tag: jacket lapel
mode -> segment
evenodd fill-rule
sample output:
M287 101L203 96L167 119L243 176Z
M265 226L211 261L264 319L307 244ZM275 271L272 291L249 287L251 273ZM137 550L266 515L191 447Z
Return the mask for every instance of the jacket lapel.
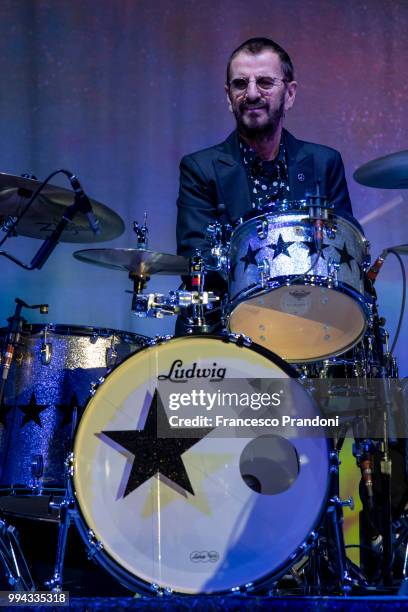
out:
M228 139L219 145L219 153L213 162L219 188L226 211L230 221L234 222L250 210L250 203L251 201L247 176L241 160L237 133L233 132Z
M311 193L315 191L316 185L315 168L314 159L312 154L307 154L304 149L304 143L298 140L290 134L287 130L283 130L286 146L288 158L288 174L291 200L298 200L305 199L307 192Z

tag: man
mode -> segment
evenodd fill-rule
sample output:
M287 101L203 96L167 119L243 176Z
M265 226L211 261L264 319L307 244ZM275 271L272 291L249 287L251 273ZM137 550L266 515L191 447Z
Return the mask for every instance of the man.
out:
M181 160L177 226L177 250L179 255L190 256L198 249L207 254L210 248L205 236L207 225L215 221L233 224L252 209L256 209L279 199L297 200L305 198L306 193L314 191L319 180L320 191L338 211L351 214L351 206L340 153L331 148L298 140L282 127L285 115L295 103L297 85L290 57L277 43L265 38L253 38L243 43L232 53L228 63L225 89L229 108L236 120L236 128L228 138L220 144L186 156ZM222 284L213 276L209 278L209 286L222 291Z

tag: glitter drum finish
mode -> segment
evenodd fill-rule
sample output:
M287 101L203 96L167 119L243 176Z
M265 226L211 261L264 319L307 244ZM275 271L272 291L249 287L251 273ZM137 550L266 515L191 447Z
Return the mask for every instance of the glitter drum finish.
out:
M205 336L172 339L143 349L129 358L108 375L89 402L77 430L74 447L72 491L79 505L74 517L84 540L93 557L127 587L140 592L167 590L188 594L224 592L251 583L257 587L284 572L302 550L301 546L318 524L327 502L329 486L329 443L323 436L307 437L298 433L289 439L271 434L260 436L256 431L242 437L205 428L188 435L198 439L158 437L152 421L155 411L163 412L163 404L157 404L157 379L170 371L175 362L186 371L196 365L195 369L225 368L225 378L239 379L241 383L256 378L290 382L294 390L286 399L300 417L319 414L313 400L296 380L290 380L295 372L281 360L262 347L237 345L230 339ZM296 462L296 473L284 488L278 486L278 474L286 469L290 458ZM257 472L261 486L257 489L251 486L251 476L262 463L266 466L261 475ZM171 385L171 391L184 392L187 386L178 378ZM143 451L149 445L156 450L149 455ZM154 475L151 469L153 461L156 467ZM194 381L200 389L200 379Z
M63 492L65 485L64 477L65 473L64 463L71 448L74 427L90 394L91 383L95 382L116 364L148 343L148 337L110 329L60 325L25 325L14 358L5 390L2 423L0 427L0 507L15 512L31 515L35 497L42 493ZM34 496L30 499L21 499L22 495Z
M365 294L363 272L369 263L368 246L360 227L350 219L332 214L324 224L321 256L317 258L313 222L308 217L308 208L300 210L300 203L293 202L293 209L277 210L254 215L236 228L232 235L229 255L230 261L229 284L230 314L228 326L231 331L248 335L254 341L276 353L289 362L300 363L319 360L345 352L361 339L365 331L368 313L368 299Z

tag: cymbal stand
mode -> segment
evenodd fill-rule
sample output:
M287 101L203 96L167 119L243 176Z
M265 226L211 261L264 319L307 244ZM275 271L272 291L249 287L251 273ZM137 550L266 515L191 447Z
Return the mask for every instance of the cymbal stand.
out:
M344 538L343 527L344 520L343 511L344 506L354 510L354 502L352 497L345 500L340 499L339 472L339 465L340 467L339 454L344 442L345 430L337 441L333 449L330 453L330 470L332 475L331 484L331 492L327 512L327 516L331 529L336 551L336 571L340 588L342 592L346 595L350 593L353 587L366 587L369 585L357 566L356 566L347 558Z

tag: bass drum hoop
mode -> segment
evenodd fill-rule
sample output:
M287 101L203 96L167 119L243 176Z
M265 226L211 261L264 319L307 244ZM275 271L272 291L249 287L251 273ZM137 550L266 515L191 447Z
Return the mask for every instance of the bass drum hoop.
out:
M146 581L124 568L104 549L103 542L98 541L85 520L74 483L75 471L73 465L74 452L68 462L73 466L69 470L68 485L69 496L74 505L73 519L90 557L96 561L126 588L142 595L157 595L170 594L187 598L202 595L209 596L227 594L231 593L232 589L212 591L208 593L188 593L152 583ZM311 543L311 539L317 528L321 525L331 492L333 476L330 467L330 452L333 446L332 440L326 438L328 465L328 472L326 482L326 486L319 509L312 527L303 540L294 551L289 551L286 559L274 570L249 585L237 585L239 592L254 591L264 588L280 579L288 569L304 556ZM215 340L220 342L231 343L239 347L249 348L277 365L290 377L296 379L300 378L300 373L276 354L242 335L232 334L227 334L223 336L209 335L193 335L184 337L160 338L154 339L149 346L145 346L138 351L138 356L151 347L183 339ZM136 355L130 355L117 366L107 372L106 377L119 368ZM79 421L74 434L74 449L77 434L81 424ZM101 386L105 382L105 377L99 381ZM91 397L84 410L85 415Z

